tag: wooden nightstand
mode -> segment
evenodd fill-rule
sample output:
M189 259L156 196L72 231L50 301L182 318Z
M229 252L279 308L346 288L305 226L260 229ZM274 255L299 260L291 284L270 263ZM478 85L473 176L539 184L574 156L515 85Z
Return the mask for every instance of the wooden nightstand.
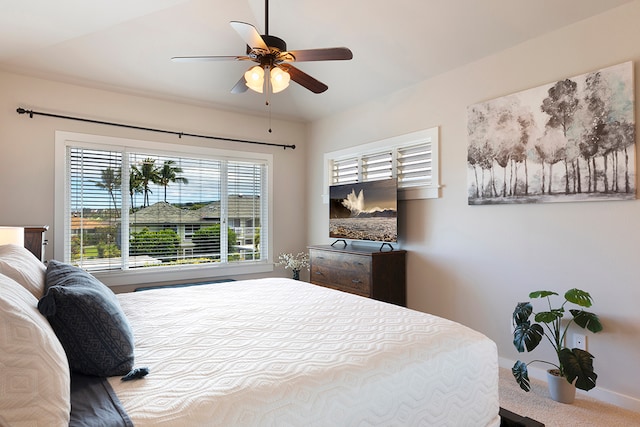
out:
M348 246L343 248L326 245L320 246L309 246L310 264L310 279L311 283L399 305L406 306L406 270L405 266L406 250L389 250L381 251L377 248Z

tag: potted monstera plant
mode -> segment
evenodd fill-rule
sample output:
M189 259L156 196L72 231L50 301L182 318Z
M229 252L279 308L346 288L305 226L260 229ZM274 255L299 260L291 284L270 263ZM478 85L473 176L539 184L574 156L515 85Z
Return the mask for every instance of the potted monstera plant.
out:
M570 348L564 345L567 331L572 324L595 333L600 332L603 328L597 315L583 309L592 306L592 299L589 293L575 288L567 291L564 295L564 300L560 306L553 307L551 297L560 296L554 291L536 291L529 294L529 298L546 298L547 310L535 313L531 302L522 302L518 303L513 313L513 344L519 352L531 352L546 338L553 347L557 356L557 363L540 360L534 360L528 363L518 360L512 368L512 372L517 382L524 391L530 391L530 384L527 367L534 362L539 362L554 366L548 370L549 389L553 399L565 403L573 403L576 388L587 391L595 387L597 376L593 369L593 355L586 351L578 348ZM578 307L568 309L572 319L567 321L563 320L567 311L566 307L569 303ZM529 320L533 313L534 321ZM561 389L553 389L556 385Z

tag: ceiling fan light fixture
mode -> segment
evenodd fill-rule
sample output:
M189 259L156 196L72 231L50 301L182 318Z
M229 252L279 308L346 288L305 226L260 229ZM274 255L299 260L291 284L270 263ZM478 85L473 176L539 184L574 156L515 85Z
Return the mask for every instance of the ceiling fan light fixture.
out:
M257 64L247 71L243 75L231 89L231 93L244 93L248 89L260 93L278 93L287 88L291 80L312 92L318 94L325 92L328 86L290 64L292 62L346 60L351 60L353 56L351 50L345 47L310 49L287 51L287 44L283 39L269 34L268 6L269 1L265 0L265 34L261 35L253 25L239 21L231 21L230 25L235 30L245 43L246 49L246 55L227 56L202 56L172 57L173 61L217 61L221 60L252 61Z
M245 78L246 86L252 90L259 93L263 93L264 89L265 74L267 74L262 66L256 65L245 72L244 76ZM269 70L267 78L269 79L271 86L271 93L277 93L289 87L290 77L289 73L278 67Z
M270 74L270 79L273 93L277 93L283 90L289 86L290 78L289 73L285 71L278 67L275 67Z
M264 70L261 66L257 65L246 71L244 75L247 87L254 91L259 93L263 93L264 79Z

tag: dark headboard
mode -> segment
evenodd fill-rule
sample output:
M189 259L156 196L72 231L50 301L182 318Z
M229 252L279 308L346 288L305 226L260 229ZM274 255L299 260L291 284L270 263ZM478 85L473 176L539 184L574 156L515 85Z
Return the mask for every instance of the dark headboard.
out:
M24 226L24 246L30 251L39 259L43 262L45 261L45 247L47 243L46 239L45 234L49 227L48 225L43 226Z

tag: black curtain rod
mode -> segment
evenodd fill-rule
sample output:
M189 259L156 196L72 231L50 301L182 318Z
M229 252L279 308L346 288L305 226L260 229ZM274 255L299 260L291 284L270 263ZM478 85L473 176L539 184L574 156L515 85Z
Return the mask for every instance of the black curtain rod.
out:
M35 115L72 120L91 123L127 128L176 135L180 138L183 136L189 136L199 138L218 140L222 141L244 143L280 147L284 149L290 148L295 149L296 145L290 145L264 142L230 138L205 135L195 134L151 128L119 123L95 120L77 117L54 114L29 110L20 107L16 110L18 114L28 114L31 119Z

